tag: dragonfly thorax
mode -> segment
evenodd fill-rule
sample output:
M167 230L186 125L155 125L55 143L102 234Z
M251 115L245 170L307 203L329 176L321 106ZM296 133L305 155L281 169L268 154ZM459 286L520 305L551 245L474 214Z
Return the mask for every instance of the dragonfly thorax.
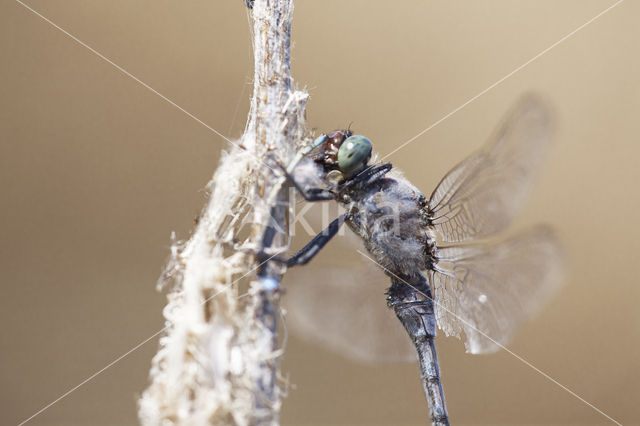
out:
M384 177L374 182L367 187L351 193L351 202L349 206L350 218L347 223L352 230L362 238L367 249L383 267L394 273L402 273L406 271L420 271L430 268L432 261L431 252L436 245L426 227L420 206L423 196L412 185L402 178Z

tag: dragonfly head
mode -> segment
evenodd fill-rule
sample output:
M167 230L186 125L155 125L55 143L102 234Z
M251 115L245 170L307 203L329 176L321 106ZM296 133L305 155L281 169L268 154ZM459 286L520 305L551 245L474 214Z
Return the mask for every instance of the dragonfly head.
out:
M353 135L350 130L338 130L326 135L323 135L316 140L319 146L323 146L323 153L315 159L322 164L328 171L335 170L339 171L345 178L351 176L366 167L372 155L372 144L369 139L361 135Z

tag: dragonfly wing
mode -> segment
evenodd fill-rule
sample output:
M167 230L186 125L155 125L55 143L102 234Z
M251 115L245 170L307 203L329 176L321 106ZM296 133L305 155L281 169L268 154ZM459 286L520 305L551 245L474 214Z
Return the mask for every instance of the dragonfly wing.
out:
M359 259L360 255L355 254L348 268L323 267L319 264L312 264L303 268L291 268L285 276L286 295L284 301L287 312L287 325L295 335L302 339L339 353L357 361L372 362L407 362L416 360L415 350L405 331L392 310L387 307L385 292L390 283L389 278L368 261ZM345 241L353 237L338 237L331 244L350 246L349 251L355 253L354 247Z
M535 313L561 283L562 273L562 254L557 241L549 228L540 226L496 245L473 245L445 247L438 250L437 265L426 274L435 293L437 323L446 335L460 336L461 332L465 333L467 351L471 353L487 353L496 351L508 342L521 322Z
M519 210L532 184L534 175L540 164L550 137L549 115L545 106L532 95L520 101L485 146L452 169L440 182L430 197L429 205L433 225L440 233L445 242L459 242L496 233L504 229Z

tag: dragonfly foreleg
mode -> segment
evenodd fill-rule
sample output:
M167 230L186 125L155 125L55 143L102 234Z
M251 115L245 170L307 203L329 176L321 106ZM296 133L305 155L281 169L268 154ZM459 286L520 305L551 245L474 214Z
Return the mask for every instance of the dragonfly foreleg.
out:
M303 265L309 262L337 233L342 225L351 215L347 213L340 216L331 222L328 227L317 235L306 245L286 262L288 267L299 265Z
M335 192L331 190L326 188L312 187L308 187L300 183L295 177L288 169L281 165L280 166L288 181L290 181L293 185L303 197L307 201L311 202L318 201L323 201L332 200L336 198Z
M391 163L384 163L370 166L365 168L354 176L351 177L344 182L343 187L349 187L357 185L366 186L375 181L381 178L389 172L393 167Z

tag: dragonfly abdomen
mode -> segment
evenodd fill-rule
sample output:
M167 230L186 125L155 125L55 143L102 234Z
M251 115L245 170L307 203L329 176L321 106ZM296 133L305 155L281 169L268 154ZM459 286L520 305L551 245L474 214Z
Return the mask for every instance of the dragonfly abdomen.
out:
M422 275L413 273L409 275L391 275L392 286L387 290L387 300L389 307L393 308L396 315L403 325L417 350L419 364L423 387L428 401L432 425L444 426L449 424L448 416L440 376L435 345L436 323L434 311L434 303L428 283Z

